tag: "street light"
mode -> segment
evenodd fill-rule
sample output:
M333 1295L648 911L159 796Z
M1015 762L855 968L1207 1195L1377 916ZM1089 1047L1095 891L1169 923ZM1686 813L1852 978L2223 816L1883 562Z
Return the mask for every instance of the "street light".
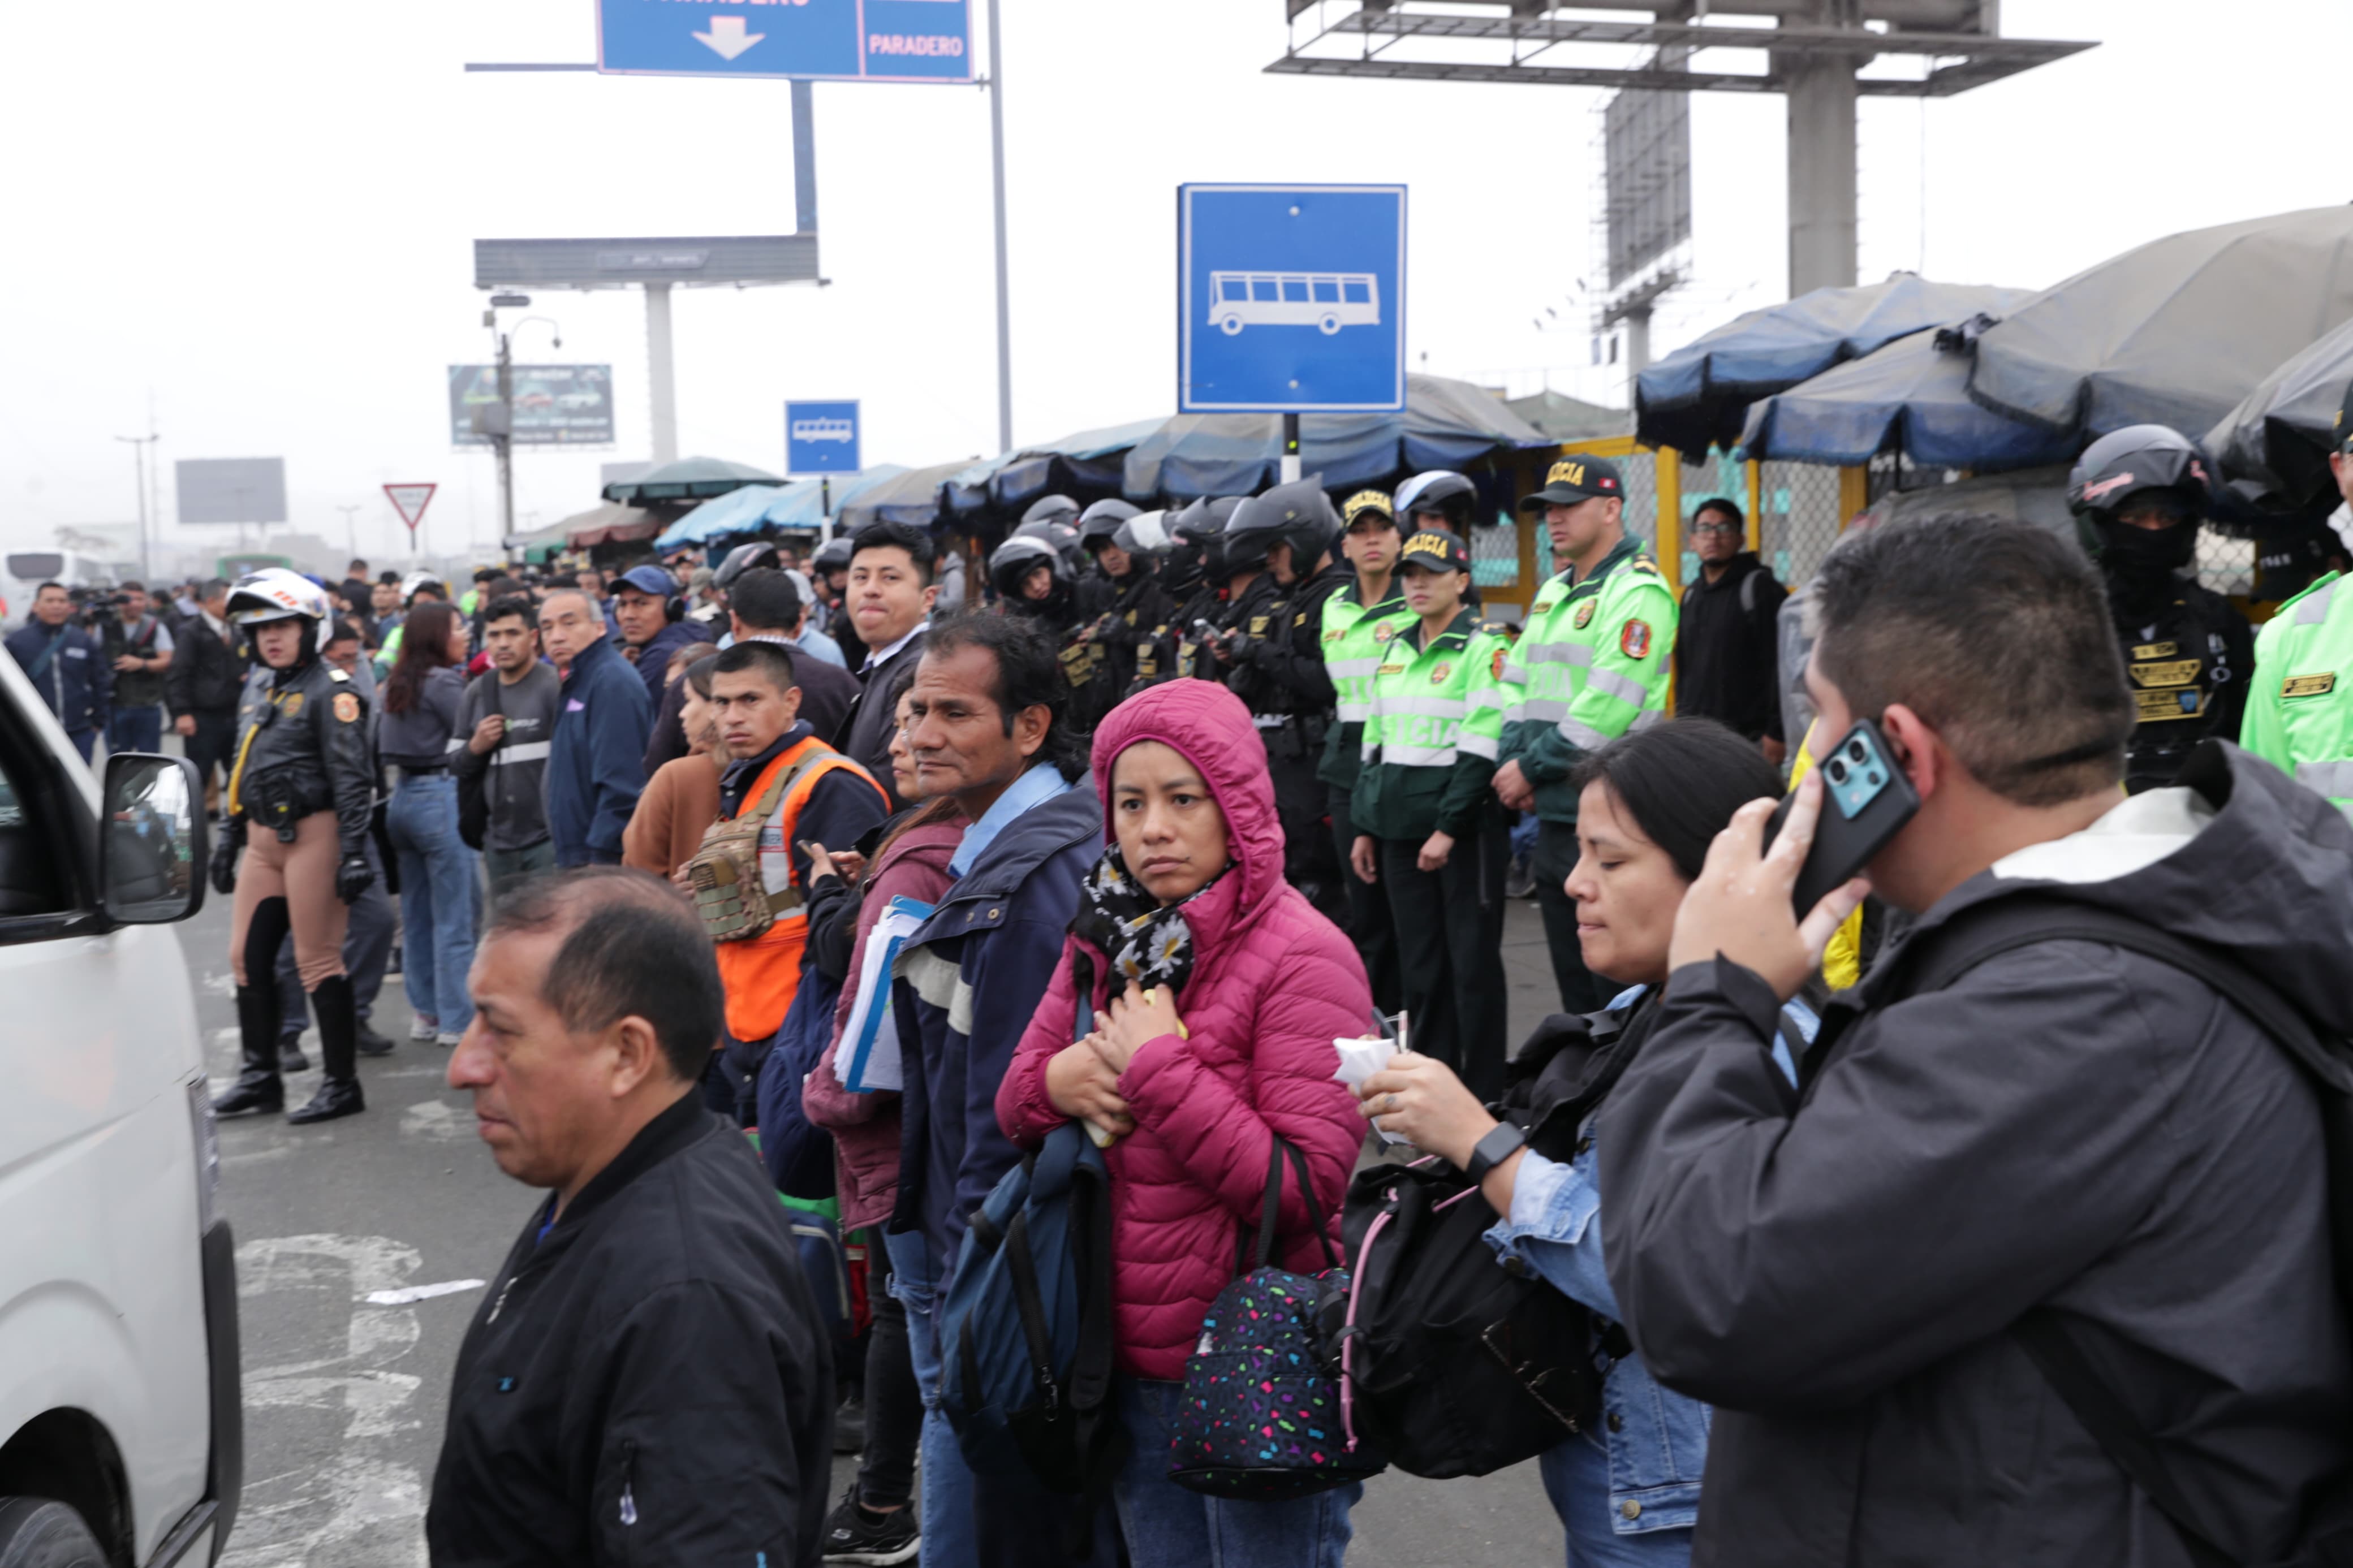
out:
M561 350L560 326L551 317L529 316L515 321L511 329L501 330L496 313L501 307L527 308L531 300L526 294L495 294L483 316L483 324L492 331L496 347L498 399L495 428L487 429L497 457L501 506L501 542L514 532L512 453L513 437L512 336L533 321L549 325L554 348Z

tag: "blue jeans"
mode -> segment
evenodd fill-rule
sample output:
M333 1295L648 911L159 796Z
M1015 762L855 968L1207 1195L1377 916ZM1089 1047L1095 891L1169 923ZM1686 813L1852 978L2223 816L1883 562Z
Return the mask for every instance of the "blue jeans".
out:
M892 1272L889 1289L905 1307L911 1357L924 1408L921 1442L921 1496L919 1511L924 1568L975 1568L979 1557L972 1514L975 1480L940 1404L941 1357L934 1316L933 1285L935 1275L928 1244L921 1233L884 1235Z
M1355 1482L1303 1499L1277 1501L1245 1501L1211 1497L1184 1489L1167 1479L1172 1419L1184 1394L1181 1383L1143 1380L1122 1374L1115 1382L1120 1415L1133 1446L1113 1487L1113 1496L1132 1568L1341 1568L1353 1533L1348 1512L1363 1494L1362 1485Z
M161 705L151 705L138 707L118 707L112 711L108 727L108 746L111 754L130 752L153 753L160 752L164 710Z
M400 778L387 807L386 826L400 868L404 985L415 1015L434 1020L442 1034L463 1035L474 1011L466 984L473 955L479 903L478 857L459 836L456 781L444 774Z
M1618 1517L1611 1506L1610 1466L1607 1447L1589 1434L1581 1432L1548 1448L1539 1458L1540 1472L1548 1496L1565 1529L1567 1568L1688 1568L1694 1531L1687 1527L1621 1534L1617 1531Z

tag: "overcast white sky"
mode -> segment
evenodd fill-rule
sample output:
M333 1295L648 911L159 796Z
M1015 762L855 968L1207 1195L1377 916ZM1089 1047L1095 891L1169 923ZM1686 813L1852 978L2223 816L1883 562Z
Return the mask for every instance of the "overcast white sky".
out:
M448 447L444 365L489 357L470 264L475 237L772 233L792 225L789 90L786 83L462 73L465 61L592 59L594 0L420 0L374 9L280 0L116 0L100 12L25 4L0 8L0 195L12 219L0 255L0 542L48 543L52 528L134 516L130 437L154 413L164 462L192 457L283 455L296 527L340 540L343 504L359 503L363 552L396 560L401 533L377 487L385 480L439 480L428 528L438 549L496 536L491 459ZM1005 0L1017 443L1174 411L1174 187L1183 180L1406 182L1411 188L1409 342L1417 368L1620 402L1622 371L1591 368L1588 325L1566 303L1592 265L1598 92L1554 88L1320 80L1261 74L1285 45L1282 0ZM1947 101L1866 100L1862 115L1861 271L2039 287L2159 233L2347 199L2343 74L2353 43L2348 0L2007 0L2009 35L2098 40L2098 49ZM987 99L976 87L820 84L816 90L825 289L679 290L676 312L681 449L780 467L786 397L861 397L869 461L945 462L997 445ZM1658 352L1784 291L1784 104L1774 97L1701 93L1694 99L1696 281L1662 312ZM615 451L518 458L518 521L544 523L595 504L597 463L648 455L645 335L638 294L540 294L565 333L561 354L532 326L518 358L612 363L620 419ZM1567 325L1536 329L1547 303Z

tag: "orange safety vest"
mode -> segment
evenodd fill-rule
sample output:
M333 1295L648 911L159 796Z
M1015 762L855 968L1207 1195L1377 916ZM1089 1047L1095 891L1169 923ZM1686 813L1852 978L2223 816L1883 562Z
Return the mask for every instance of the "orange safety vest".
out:
M777 1033L797 991L807 935L806 900L797 896L790 906L777 910L768 930L757 938L717 943L714 952L724 991L726 1027L733 1037L746 1043L765 1040ZM778 837L786 856L797 842L797 820L817 782L829 773L845 769L873 786L888 809L889 798L860 765L811 736L776 756L744 792L739 810L755 806L774 781L814 751L825 753L797 780L777 807L777 826L762 830L761 851L764 859L772 835Z

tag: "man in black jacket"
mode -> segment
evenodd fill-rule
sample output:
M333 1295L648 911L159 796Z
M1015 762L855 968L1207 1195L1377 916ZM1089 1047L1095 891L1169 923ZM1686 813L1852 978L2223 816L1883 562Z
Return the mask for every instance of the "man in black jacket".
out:
M2106 921L2228 955L2329 1037L2353 1030L2353 826L2326 801L2220 741L2207 743L2174 786L2126 798L2119 788L2137 712L2097 575L2069 542L2026 522L1951 515L1885 526L1842 541L1809 586L1821 626L1807 679L1829 737L1870 715L1922 804L1867 866L1873 889L1917 919L1847 1004L1833 1003L1793 1087L1770 1057L1778 1013L1862 884L1834 892L1799 926L1791 888L1824 807L1815 773L1768 855L1758 851L1769 801L1741 808L1679 908L1655 1026L1602 1110L1595 1142L1607 1272L1633 1343L1660 1383L1715 1405L1693 1559L1698 1565L2145 1568L2288 1561L2308 1503L2353 1460L2353 1349L2332 1268L2328 1165L2319 1099L2284 1047L2195 973L2097 934L2033 935L2037 908L2084 929ZM2052 1334L2147 1440L2218 1552L2198 1554L2093 1428L2109 1424L2052 1383ZM1915 994L1912 983L2005 935L2022 942Z
M1689 531L1703 573L1684 588L1673 652L1676 713L1714 718L1760 746L1767 759L1778 765L1786 754L1778 700L1777 616L1788 592L1754 552L1744 548L1746 525L1739 507L1728 499L1711 498L1698 506Z
M888 749L897 723L889 699L901 667L912 667L922 656L923 633L939 591L934 581L936 551L929 534L909 524L875 521L854 536L845 606L864 651L862 660L851 663L862 690L836 744L892 794L893 810L905 804L896 798Z
M165 679L165 697L175 731L185 740L185 752L211 789L216 767L226 767L235 738L235 723L248 667L248 652L242 635L225 619L230 585L220 578L205 581L198 591L198 613L176 637L174 658Z
M426 1531L438 1568L708 1563L813 1568L820 1557L829 1472L834 1385L828 1346L775 1194L740 1131L705 1110L695 1085L721 1032L723 996L709 938L682 898L643 873L601 867L522 880L494 906L470 978L478 1019L450 1059L449 1085L473 1092L479 1131L502 1172L545 1190L469 1330L459 1354Z

